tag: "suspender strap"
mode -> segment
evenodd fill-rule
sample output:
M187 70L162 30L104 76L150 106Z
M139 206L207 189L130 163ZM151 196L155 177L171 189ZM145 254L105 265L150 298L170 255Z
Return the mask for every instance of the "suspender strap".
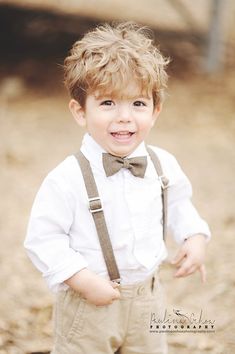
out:
M93 217L95 223L98 236L100 244L106 265L110 279L111 280L120 283L120 276L113 250L110 238L108 232L101 202L98 192L95 180L89 162L82 153L80 150L75 156L78 160L86 187L89 200L89 209Z
M167 189L169 185L169 180L164 176L161 164L159 159L155 152L150 148L147 145L146 147L148 152L156 170L161 186L162 203L163 225L163 237L164 241L166 239L167 227Z

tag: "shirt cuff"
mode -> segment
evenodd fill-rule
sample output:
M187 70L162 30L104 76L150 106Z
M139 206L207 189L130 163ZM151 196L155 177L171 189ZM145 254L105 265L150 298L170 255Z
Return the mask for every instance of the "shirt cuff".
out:
M76 273L83 269L88 267L88 264L82 256L78 254L75 254L72 260L70 258L70 261L66 263L68 264L63 264L63 268L48 272L44 273L43 276L45 279L50 290L55 293L59 291L61 289L61 285L63 285L63 282L71 277Z
M207 243L209 242L211 238L211 234L209 233L207 234L203 232L198 232L196 233L195 233L188 235L184 238L184 242L185 241L190 238L197 235L201 235L204 236Z
M211 237L211 233L209 228L206 222L203 221L205 220L201 220L200 224L198 221L194 226L192 222L190 225L183 225L182 227L178 227L177 231L174 233L174 237L175 241L179 244L181 244L187 239L198 234L204 235L208 243Z

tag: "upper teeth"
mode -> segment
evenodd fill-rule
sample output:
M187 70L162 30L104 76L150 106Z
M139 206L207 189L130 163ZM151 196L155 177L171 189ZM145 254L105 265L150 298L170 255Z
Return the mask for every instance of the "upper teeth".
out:
M116 134L125 135L130 134L130 132L116 132Z

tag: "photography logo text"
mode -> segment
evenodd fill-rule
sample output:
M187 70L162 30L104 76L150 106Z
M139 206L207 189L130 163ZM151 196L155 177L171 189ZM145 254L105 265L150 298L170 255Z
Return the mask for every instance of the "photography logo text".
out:
M150 329L149 327L151 333L162 333L164 332L169 333L180 332L184 333L188 332L199 333L211 333L215 332L215 320L213 319L206 318L203 313L203 310L201 310L197 313L193 312L187 312L180 309L172 309L172 311L169 311L166 309L163 315L159 317L159 314L152 312L150 318Z

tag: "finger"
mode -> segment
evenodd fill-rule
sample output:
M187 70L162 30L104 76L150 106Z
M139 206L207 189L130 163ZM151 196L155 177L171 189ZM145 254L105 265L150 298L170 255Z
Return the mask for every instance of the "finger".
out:
M181 248L171 262L172 264L176 265L183 261L184 258L186 254L185 250L182 249Z
M176 272L174 276L177 277L184 277L191 274L196 271L197 267L196 265L191 263L192 262L188 260L184 262L179 268Z
M196 266L194 266L192 267L187 269L183 269L178 275L178 277L184 277L188 276L192 274L197 270Z
M199 271L201 275L201 279L204 284L206 281L206 269L204 265L201 265L199 268L197 265L193 265L189 267L188 267L184 265L176 272L174 276L177 277L185 277L190 275L194 273L198 270Z
M206 272L206 268L204 264L203 264L199 267L199 271L201 276L202 283L205 283L206 281L206 276L207 276Z

